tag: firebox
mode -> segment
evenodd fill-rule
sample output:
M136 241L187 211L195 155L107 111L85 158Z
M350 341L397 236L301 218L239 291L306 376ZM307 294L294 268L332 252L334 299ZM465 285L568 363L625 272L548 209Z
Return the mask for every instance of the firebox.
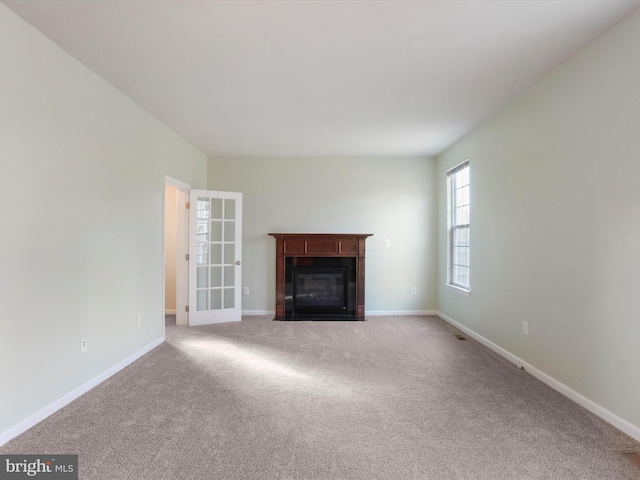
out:
M292 316L324 315L347 314L349 305L348 282L348 267L305 267L293 266L292 271Z

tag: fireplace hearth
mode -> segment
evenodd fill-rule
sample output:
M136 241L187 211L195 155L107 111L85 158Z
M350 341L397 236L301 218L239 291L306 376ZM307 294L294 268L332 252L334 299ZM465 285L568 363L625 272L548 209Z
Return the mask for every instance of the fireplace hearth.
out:
M270 233L276 240L276 313L274 320L294 321L299 320L364 320L365 240L371 234L282 234Z

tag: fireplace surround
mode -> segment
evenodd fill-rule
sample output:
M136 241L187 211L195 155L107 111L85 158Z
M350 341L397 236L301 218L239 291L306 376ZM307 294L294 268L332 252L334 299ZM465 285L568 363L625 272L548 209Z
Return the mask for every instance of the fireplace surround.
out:
M372 234L336 234L268 233L276 239L276 279L275 320L283 321L300 320L364 320L365 264L365 239Z

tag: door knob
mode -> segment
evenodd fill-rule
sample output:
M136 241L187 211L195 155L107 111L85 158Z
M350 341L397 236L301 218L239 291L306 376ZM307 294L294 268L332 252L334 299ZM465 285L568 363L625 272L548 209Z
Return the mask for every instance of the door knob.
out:
M236 265L240 265L241 263L241 261L237 260L235 263Z

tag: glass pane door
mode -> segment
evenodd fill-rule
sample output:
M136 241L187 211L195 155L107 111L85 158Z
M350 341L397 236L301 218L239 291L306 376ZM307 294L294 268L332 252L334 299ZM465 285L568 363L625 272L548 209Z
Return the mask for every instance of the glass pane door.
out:
M194 233L192 242L195 253L194 263L193 288L193 303L194 307L190 309L190 324L201 324L240 319L240 291L241 263L240 259L241 245L241 194L237 193L195 190L191 191L191 216L193 220Z

